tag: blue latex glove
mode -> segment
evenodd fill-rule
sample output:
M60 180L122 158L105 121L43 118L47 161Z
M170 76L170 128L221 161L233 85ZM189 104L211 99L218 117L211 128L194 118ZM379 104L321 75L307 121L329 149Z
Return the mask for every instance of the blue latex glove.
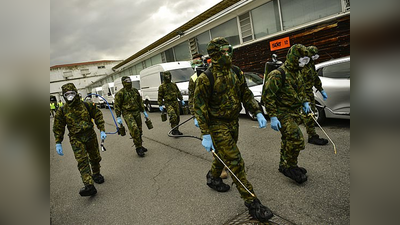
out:
M163 110L163 106L159 106L160 111L162 112Z
M267 123L267 121L261 113L259 113L255 116L257 116L257 119L259 123L259 127L261 128L265 128Z
M148 115L146 111L143 112L143 113L146 119L147 117L148 119Z
M185 106L185 101L184 100L180 101L182 102L182 106Z
M306 114L307 113L311 112L311 108L310 107L309 102L305 102L304 104L303 102L303 110Z
M281 124L277 117L271 117L271 128L276 131L279 131L280 127L281 129Z
M207 135L203 135L202 144L209 153L212 150L210 149L214 149L214 148L211 137L208 133Z
M59 155L62 156L64 155L63 152L61 143L57 143L56 146L56 150Z
M106 131L101 131L100 135L101 133L101 140L105 140L107 136L105 132Z
M200 127L199 126L198 122L196 118L194 118L194 123L196 127Z
M321 90L320 93L322 94L324 102L325 101L326 101L328 97L325 91L323 90Z
M117 123L121 125L122 125L122 119L119 117L117 117Z

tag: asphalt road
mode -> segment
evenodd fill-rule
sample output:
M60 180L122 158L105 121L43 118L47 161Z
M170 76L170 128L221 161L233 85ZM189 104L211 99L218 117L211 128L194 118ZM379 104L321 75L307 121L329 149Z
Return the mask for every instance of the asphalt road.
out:
M66 134L63 143L64 156L60 156L56 153L53 132L50 132L50 215L52 224L187 224L218 225L227 223L247 210L235 187L225 193L215 192L207 186L205 176L211 165L212 155L203 148L199 140L192 138L173 138L166 135L170 128L168 122L161 122L160 112L153 112L149 114L155 128L148 130L143 122L143 145L149 150L144 158L138 157L128 133L125 137L109 134L105 142L107 151L102 152L101 171L105 178L105 183L96 185L98 192L94 197L81 197L78 190L83 186L74 156ZM299 165L308 169L308 181L300 185L278 172L280 141L280 133L272 130L269 123L267 128L259 130L257 121L252 121L243 115L240 119L240 129L238 145L245 162L248 180L252 183L256 194L263 204L267 206L278 216L294 224L350 224L350 120L327 120L323 127L336 144L337 154L334 154L333 145L320 146L306 144L306 149L299 154ZM200 136L200 132L191 119L179 129L185 134ZM115 127L109 109L102 109L106 124L106 132L115 132ZM190 115L182 115L181 122L188 119ZM229 178L224 181L230 185L233 181ZM50 131L53 125L53 118L50 118ZM307 137L304 126L302 126L303 135ZM324 136L320 129L316 128L320 136ZM99 129L95 129L98 135L100 141Z

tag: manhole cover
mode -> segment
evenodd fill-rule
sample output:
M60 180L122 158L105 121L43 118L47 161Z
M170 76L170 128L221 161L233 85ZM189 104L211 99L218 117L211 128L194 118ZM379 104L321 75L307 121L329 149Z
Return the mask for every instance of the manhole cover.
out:
M258 221L251 218L247 210L245 212L240 214L231 220L225 223L224 225L294 225L294 223L290 222L275 214L274 215L268 222L263 223Z

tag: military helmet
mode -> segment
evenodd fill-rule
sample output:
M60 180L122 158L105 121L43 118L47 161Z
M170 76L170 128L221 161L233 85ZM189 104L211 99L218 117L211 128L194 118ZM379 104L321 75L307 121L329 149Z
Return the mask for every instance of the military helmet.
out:
M318 54L318 48L314 46L309 46L306 48L309 54L309 56L314 56L312 55Z
M210 57L213 58L217 57L221 55L220 50L222 46L229 45L229 43L225 38L221 37L217 37L210 41L207 47L207 51Z

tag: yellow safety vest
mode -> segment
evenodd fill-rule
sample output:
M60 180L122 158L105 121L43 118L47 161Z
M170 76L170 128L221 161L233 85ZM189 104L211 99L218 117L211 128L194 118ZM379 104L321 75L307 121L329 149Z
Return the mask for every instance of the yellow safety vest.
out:
M62 107L63 105L62 101L61 103L60 101L58 104L59 107Z
M54 103L50 103L50 109L56 109L56 108Z

